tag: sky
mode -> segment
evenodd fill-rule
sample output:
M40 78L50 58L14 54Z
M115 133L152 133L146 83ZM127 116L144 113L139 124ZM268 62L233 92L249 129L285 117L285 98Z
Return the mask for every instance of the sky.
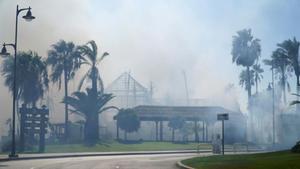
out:
M221 92L225 86L231 83L235 85L242 110L246 112L246 91L239 86L238 75L243 68L232 63L231 49L232 37L238 30L251 28L254 37L261 40L262 51L260 60L269 58L277 43L292 37L300 38L299 27L300 10L299 12L300 0L228 0L224 1L218 0L124 0L53 0L49 1L33 0L0 0L0 43L14 41L14 22L16 5L18 4L22 7L32 6L32 12L37 18L28 24L20 18L19 23L18 49L24 51L32 50L37 52L45 58L51 45L62 39L66 41L72 41L79 46L91 40L95 40L99 49L99 53L107 51L111 54L99 66L106 86L122 73L128 71L147 88L152 81L154 85L154 97L161 98L168 96L176 98L185 96L184 83L182 71L186 72L189 93L191 98L211 98ZM0 125L4 124L5 120L11 116L11 97L3 82L3 77L0 77L0 108L1 112ZM63 121L62 105L60 104L62 91L58 92L56 86L51 86L50 90L58 113L54 116ZM260 85L260 90L265 89L271 80L269 68L262 66L265 70L264 79ZM71 91L75 89L82 70L70 85ZM294 91L295 79L291 77L290 82Z

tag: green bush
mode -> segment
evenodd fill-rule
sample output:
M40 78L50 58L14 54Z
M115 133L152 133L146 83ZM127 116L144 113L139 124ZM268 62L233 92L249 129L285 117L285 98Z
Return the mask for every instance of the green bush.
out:
M300 141L298 141L295 146L292 147L291 152L296 153L300 153Z

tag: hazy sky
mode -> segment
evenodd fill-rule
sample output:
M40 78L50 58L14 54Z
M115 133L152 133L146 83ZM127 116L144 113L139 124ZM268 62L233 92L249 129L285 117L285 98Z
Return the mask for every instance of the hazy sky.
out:
M83 44L90 40L95 40L98 45L100 52L107 51L111 55L100 65L105 84L107 85L120 74L125 71L130 71L133 76L146 86L152 81L155 87L155 97L162 97L169 95L174 98L184 95L184 84L182 74L182 70L186 71L191 98L207 98L223 90L224 86L230 83L234 83L238 90L240 101L244 108L246 92L238 86L238 76L242 68L232 64L231 48L232 36L239 30L246 28L251 28L255 37L261 39L262 51L262 59L268 58L277 43L294 36L300 39L299 28L300 10L299 12L300 1L296 0L205 0L150 0L146 1L132 0L111 0L107 1L97 0L0 0L0 42L12 42L14 37L14 24L15 10L17 3L22 7L31 6L36 19L28 24L20 18L19 31L19 50L35 50L44 57L50 45L61 39L68 41L73 41L77 44ZM0 124L9 117L11 112L10 99L7 88L3 86L3 80L0 76L0 90L1 94L0 101L1 117ZM271 78L269 73L265 73L261 88L266 88ZM295 89L294 80L290 80L293 89ZM56 87L50 90L56 93Z

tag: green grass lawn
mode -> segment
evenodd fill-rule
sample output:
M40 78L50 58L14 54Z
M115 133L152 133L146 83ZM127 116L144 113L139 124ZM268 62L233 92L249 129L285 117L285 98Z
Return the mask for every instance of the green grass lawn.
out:
M85 146L81 144L75 144L53 145L48 145L47 144L45 153L57 153L78 152L105 152L120 151L118 152L125 151L148 151L169 150L196 150L197 148L197 144L195 143L181 144L175 144L168 142L146 142L134 144L124 144L116 142L109 142L111 143L106 143L98 144L94 146L91 147ZM200 144L200 149L209 149L212 147L208 144Z
M292 153L288 151L280 151L282 152L263 153L259 154L237 155L214 156L204 157L198 157L190 159L182 160L183 164L190 166L197 169L300 169L300 154Z

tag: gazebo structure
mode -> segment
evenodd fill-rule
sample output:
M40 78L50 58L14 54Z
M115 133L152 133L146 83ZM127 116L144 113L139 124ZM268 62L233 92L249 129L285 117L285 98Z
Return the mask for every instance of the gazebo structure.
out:
M185 106L158 106L146 105L142 105L133 108L133 112L134 110L141 121L141 122L146 121L155 123L155 131L156 141L163 141L163 137L164 133L163 128L163 122L169 121L173 117L181 117L185 119L185 121L193 122L195 126L195 141L198 142L199 140L199 134L198 130L200 121L202 125L203 141L208 141L208 128L216 123L217 123L217 114L224 113L229 113L229 119L226 123L226 128L225 126L226 133L230 133L225 135L225 140L232 140L235 142L241 142L245 140L246 128L246 119L244 115L240 112L236 112L226 109L222 107L212 106L201 106L197 107ZM119 138L119 128L117 125L117 138Z

